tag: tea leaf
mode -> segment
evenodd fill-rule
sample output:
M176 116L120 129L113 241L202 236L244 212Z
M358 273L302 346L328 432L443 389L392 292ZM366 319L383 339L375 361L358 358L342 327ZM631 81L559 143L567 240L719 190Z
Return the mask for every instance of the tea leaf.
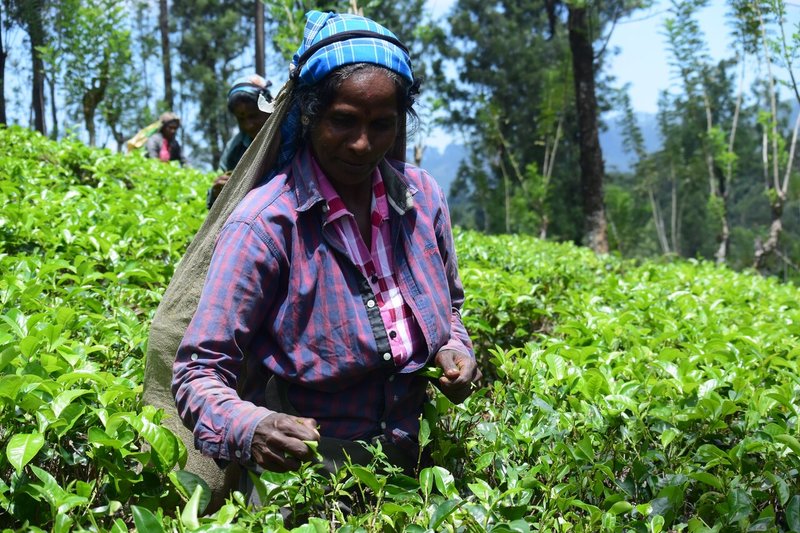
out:
M23 467L29 463L36 455L43 446L45 441L43 435L36 433L30 434L18 434L11 437L6 447L6 456L8 460L18 473L22 472Z

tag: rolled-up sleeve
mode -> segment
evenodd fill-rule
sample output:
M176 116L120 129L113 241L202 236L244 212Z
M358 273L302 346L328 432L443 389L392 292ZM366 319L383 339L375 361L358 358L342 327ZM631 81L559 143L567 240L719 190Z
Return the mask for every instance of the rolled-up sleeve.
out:
M197 309L186 331L177 353L173 368L172 392L182 421L194 433L195 445L202 454L224 461L249 462L253 435L257 426L271 411L240 398L237 389L244 363L244 354L254 333L262 326L266 310L270 308L278 282L278 263L271 240L263 231L246 222L229 222L220 234Z

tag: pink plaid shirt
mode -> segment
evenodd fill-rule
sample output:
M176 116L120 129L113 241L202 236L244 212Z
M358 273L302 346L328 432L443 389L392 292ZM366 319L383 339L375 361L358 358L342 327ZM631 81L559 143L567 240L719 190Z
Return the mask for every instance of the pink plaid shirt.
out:
M261 420L273 412L265 407L264 386L273 374L289 384L288 399L297 412L318 422L320 435L351 440L368 440L380 434L416 457L419 422L429 381L416 373L443 349L452 349L473 356L473 348L460 316L463 294L444 194L430 175L412 165L391 161L381 161L381 176L389 218L393 280L403 294L404 305L411 309L413 330L420 329L421 345L401 368L395 363L395 351L372 284L354 264L328 216L327 204L315 179L310 151L302 149L285 169L269 181L251 191L230 216L220 234L198 308L187 329L174 363L172 389L182 421L194 431L195 445L205 456L249 465L253 434Z
M424 346L424 339L409 307L405 302L395 280L393 256L391 246L389 216L389 208L380 171L376 168L373 174L371 213L372 236L370 251L361 235L354 216L347 208L327 177L312 157L312 167L320 192L328 207L328 223L332 224L349 258L369 282L378 302L382 320L388 334L394 362L399 369L416 353L422 353Z

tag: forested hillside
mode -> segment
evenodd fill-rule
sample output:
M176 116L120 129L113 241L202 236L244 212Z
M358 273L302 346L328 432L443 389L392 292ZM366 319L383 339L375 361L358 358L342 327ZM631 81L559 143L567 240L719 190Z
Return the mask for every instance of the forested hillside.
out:
M331 479L322 478L310 463L296 473L261 475L257 485L269 503L260 511L247 510L240 493L213 516L201 516L208 496L196 479L178 469L189 451L160 422L162 414L140 403L149 322L175 266L205 215L204 193L211 176L174 166L90 148L77 141L52 142L27 129L0 127L0 192L5 202L0 217L0 522L7 531L317 531L645 531L795 531L800 529L800 446L797 421L800 404L797 385L800 326L799 289L753 273L740 273L703 261L633 261L525 236L489 236L457 228L455 238L466 296L463 314L485 376L482 387L463 405L454 406L432 388L433 402L426 411L421 439L430 445L435 464L410 477L372 467L347 466ZM348 493L360 495L347 514L332 502Z
M668 55L673 86L663 92L654 121L642 126L624 88L608 77L609 37L620 23L634 23L650 2L570 2L555 0L453 0L443 17L435 19L426 0L295 2L284 0L123 0L8 1L0 3L0 123L17 122L58 140L71 133L87 143L116 148L165 110L175 111L183 118L180 138L195 168L216 169L226 141L237 132L236 121L226 109L226 94L236 76L256 71L273 80L273 94L286 79L287 65L300 41L304 14L308 9L358 10L391 28L408 46L416 75L424 80L419 101L420 123L409 140L410 160L422 153L422 162L452 186L453 219L462 226L489 234L533 235L557 242L570 242L630 258L676 257L712 260L740 271L749 268L787 280L800 277L800 222L798 218L798 69L800 38L795 5L784 0L738 0L727 3L726 16L717 23L730 45L726 57L711 60L697 17L707 2L695 0L663 2L667 20L658 33L641 38L661 41ZM437 172L441 161L423 147L437 127L452 133L463 147L464 157L444 155L446 172ZM605 124L620 135L603 146L599 141Z

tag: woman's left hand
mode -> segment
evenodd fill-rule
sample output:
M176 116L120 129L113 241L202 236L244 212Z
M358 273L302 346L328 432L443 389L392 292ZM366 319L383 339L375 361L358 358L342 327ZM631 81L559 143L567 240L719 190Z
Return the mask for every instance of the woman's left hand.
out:
M439 390L451 401L456 404L463 402L473 391L476 387L476 382L481 379L482 375L474 358L455 350L445 349L437 353L434 360L435 364L442 369L443 374L438 381Z

